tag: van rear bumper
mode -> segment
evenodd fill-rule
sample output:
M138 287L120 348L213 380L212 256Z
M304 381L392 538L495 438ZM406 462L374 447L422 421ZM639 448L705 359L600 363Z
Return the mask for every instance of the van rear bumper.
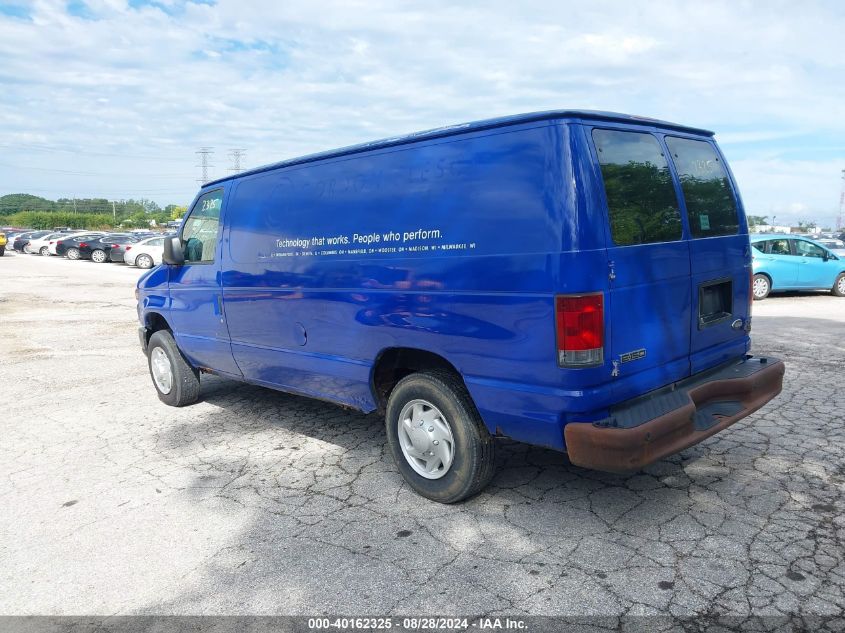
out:
M615 406L606 419L593 423L570 422L564 429L567 453L572 464L599 470L622 473L631 472L698 443L733 424L757 410L781 392L785 368L783 362L777 359L747 357L696 375L673 385Z

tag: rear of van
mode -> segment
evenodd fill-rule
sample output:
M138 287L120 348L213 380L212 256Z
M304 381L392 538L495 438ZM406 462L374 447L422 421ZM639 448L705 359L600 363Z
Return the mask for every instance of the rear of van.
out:
M164 241L164 266L138 280L139 337L161 400L176 407L198 399L201 371L384 414L387 441L398 468L413 489L428 498L448 504L474 495L493 477L495 435L567 452L574 464L610 471L630 471L703 440L759 408L782 389L783 363L749 356L751 259L744 213L733 179L711 133L679 125L608 113L557 111L513 116L418 133L268 165L206 185L190 208L177 237Z
M609 471L630 471L698 442L751 413L780 392L784 370L782 362L748 357L751 323L751 259L744 211L730 171L710 132L655 122L579 120L585 188L592 205L588 216L606 226L607 290L592 296L557 297L558 340L575 350L561 349L561 366L594 375L589 396L576 411L568 411L565 433L566 449L573 463ZM586 336L578 330L581 323L592 324ZM595 341L591 350L583 340Z

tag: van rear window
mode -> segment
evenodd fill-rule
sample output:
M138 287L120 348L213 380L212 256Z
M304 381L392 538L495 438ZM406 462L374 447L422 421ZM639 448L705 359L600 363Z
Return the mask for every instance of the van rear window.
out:
M697 238L738 234L739 229L737 208L724 165L717 154L714 147L708 142L676 137L667 137L666 142L678 173L686 205L692 236Z
M592 134L601 168L607 200L612 240L618 245L630 245L681 240L682 226L679 207L667 161L656 138L647 133L594 129Z

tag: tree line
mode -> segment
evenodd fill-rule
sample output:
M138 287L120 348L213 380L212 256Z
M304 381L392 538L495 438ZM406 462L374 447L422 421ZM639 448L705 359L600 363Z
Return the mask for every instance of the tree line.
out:
M151 226L153 221L158 225L181 218L186 210L185 206L171 204L162 208L155 202L144 198L137 200L129 199L112 202L104 198L62 198L51 200L34 195L21 193L0 196L0 225L21 226L36 228L51 228L55 226L68 226L74 228L104 228L120 226L127 228L145 228Z

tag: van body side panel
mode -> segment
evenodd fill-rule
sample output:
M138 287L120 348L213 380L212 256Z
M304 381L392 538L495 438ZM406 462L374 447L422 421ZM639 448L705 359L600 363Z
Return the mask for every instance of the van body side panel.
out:
M560 253L577 249L577 217L562 221L572 179L566 164L569 154L567 126L545 122L418 143L270 171L238 179L228 202L224 268L222 274L224 302L234 355L247 380L327 398L371 411L375 406L369 380L372 364L381 351L393 347L417 348L439 354L461 372L487 426L522 440L561 447L560 406L549 399L531 399L531 389L552 393L561 386L556 360L553 295L561 280L562 259L575 269L574 253ZM499 379L505 391L484 387ZM596 270L602 267L603 256L596 256Z

